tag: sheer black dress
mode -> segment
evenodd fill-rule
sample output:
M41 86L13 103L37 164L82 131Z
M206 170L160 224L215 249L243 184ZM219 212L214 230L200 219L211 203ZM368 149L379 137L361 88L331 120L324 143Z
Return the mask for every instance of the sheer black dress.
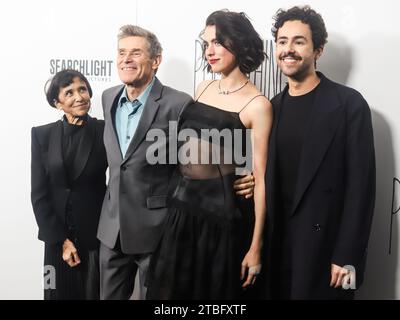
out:
M147 281L148 288L147 299L231 299L240 298L243 292L240 277L241 263L249 247L252 234L253 199L249 200L236 196L233 187L234 181L243 174L240 170L251 160L250 142L250 133L241 121L238 113L224 110L197 101L183 111L180 119L178 140L185 140L180 145L177 169L169 201L169 213L166 219L163 235L158 247L152 258Z

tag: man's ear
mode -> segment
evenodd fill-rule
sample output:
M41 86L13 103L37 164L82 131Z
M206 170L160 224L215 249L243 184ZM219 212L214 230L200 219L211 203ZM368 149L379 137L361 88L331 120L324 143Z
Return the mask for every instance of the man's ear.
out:
M157 55L154 59L153 61L153 65L152 66L153 70L157 70L162 61L162 57L161 55Z
M315 61L317 61L321 56L323 52L324 48L324 46L321 47L315 50Z

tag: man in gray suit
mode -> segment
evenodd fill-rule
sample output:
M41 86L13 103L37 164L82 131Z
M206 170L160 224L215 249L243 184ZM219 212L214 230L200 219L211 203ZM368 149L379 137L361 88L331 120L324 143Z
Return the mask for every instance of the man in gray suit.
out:
M147 132L151 129L162 129L168 137L169 122L177 120L182 110L193 101L189 95L162 85L155 75L162 58L162 49L156 35L138 26L126 25L121 28L118 37L118 50L117 65L119 76L124 85L107 89L103 94L102 101L105 122L104 139L110 173L109 182L102 209L98 230L98 237L101 241L100 254L100 272L101 276L100 291L101 299L129 299L132 295L136 273L139 269L140 299L144 299L146 294L145 280L151 255L160 239L163 221L167 213L167 197L168 187L175 165L171 164L150 164L146 159L146 152L152 142L145 139ZM237 181L238 194L246 194L251 197L253 181L249 176ZM160 148L168 152L167 142Z

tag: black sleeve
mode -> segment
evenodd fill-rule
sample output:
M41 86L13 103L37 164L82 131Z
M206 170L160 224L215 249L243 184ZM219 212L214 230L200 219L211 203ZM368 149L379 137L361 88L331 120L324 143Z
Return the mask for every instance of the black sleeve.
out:
M55 243L63 241L67 238L67 231L65 226L57 215L52 206L50 199L48 177L43 162L41 148L37 138L35 128L32 128L31 135L31 201L36 220L39 228L39 239L47 243Z
M341 222L334 250L333 258L332 262L340 266L353 265L356 269L364 264L372 221L375 201L375 182L376 178L375 165L375 157L371 113L367 103L360 94L356 93L351 98L347 105L346 128L345 184L344 203Z

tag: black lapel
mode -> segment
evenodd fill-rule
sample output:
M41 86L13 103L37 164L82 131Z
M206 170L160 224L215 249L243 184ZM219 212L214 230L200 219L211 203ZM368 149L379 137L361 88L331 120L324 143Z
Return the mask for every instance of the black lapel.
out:
M273 98L272 102L273 108L273 125L272 127L271 134L269 142L269 157L275 164L276 154L276 145L277 131L279 120L280 120L281 106L283 98L287 92L288 90L288 86L287 84L283 91L274 98Z
M96 129L95 122L89 115L87 118L87 122L83 128L84 132L78 147L75 157L73 161L73 166L72 181L76 180L81 174L85 167L94 144L95 140Z
M163 86L160 81L156 78L147 100L146 104L143 107L143 111L136 130L131 142L126 152L123 162L125 162L130 156L138 147L145 137L150 127L153 122L154 118L157 113L159 107L159 103L157 102L161 97Z
M311 182L318 169L329 146L335 134L337 127L342 119L343 108L340 108L341 104L331 81L324 77L322 74L318 73L321 79L321 82L317 92L311 114L308 130L305 134L299 165L297 182L295 192L292 213L294 213L307 188Z
M68 186L69 185L65 168L64 163L62 151L62 137L63 131L62 126L63 124L61 120L58 120L55 124L51 130L50 135L49 147L48 156L49 166L49 170L51 174L58 183Z
M266 174L267 200L267 204L269 212L275 212L275 201L279 199L276 198L279 193L277 191L277 185L276 181L278 166L277 168L276 162L277 152L276 148L277 130L280 117L282 100L288 89L287 85L282 92L273 98L271 102L273 106L273 123L270 137L269 141L268 158ZM271 214L269 218L271 223L273 223L273 215Z

